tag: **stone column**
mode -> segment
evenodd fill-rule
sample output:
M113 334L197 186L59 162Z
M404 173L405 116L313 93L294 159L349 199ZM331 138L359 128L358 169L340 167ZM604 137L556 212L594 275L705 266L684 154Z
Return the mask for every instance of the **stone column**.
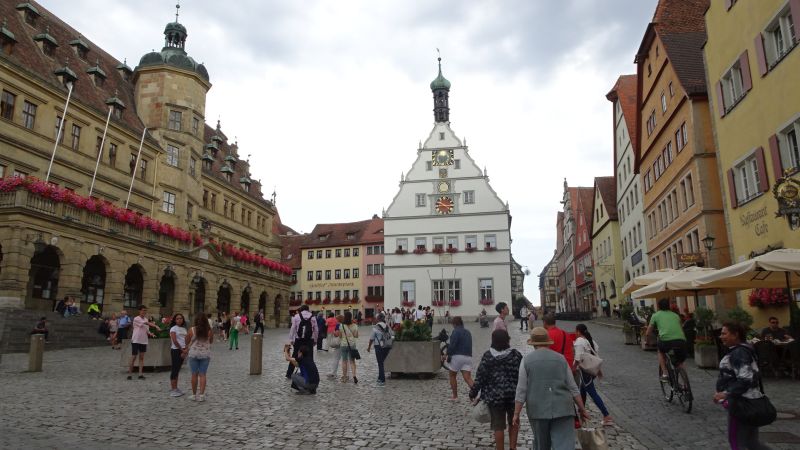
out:
M87 252L89 245L76 241L59 238L58 244L60 260L60 270L58 296L60 298L67 296L74 296L77 302L82 300L83 295L81 291L83 274L84 267L88 259Z
M0 308L23 308L27 294L28 275L30 267L30 258L34 250L26 253L22 239L22 230L18 227L11 228L5 227L0 227L0 236L6 236L1 241L3 256L3 267L0 273Z
M186 267L180 266L173 266L172 270L175 274L175 285L173 302L174 306L174 313L180 312L187 316L193 316L193 304L192 300L194 292L191 286L191 281L192 277ZM159 283L163 272L159 276Z

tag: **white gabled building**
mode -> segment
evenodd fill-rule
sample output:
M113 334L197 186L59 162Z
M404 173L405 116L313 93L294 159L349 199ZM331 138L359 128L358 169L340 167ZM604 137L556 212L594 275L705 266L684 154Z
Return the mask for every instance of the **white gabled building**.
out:
M510 228L511 218L507 202L503 202L491 187L485 170L481 170L470 155L467 147L454 133L449 124L449 82L442 75L440 61L438 77L431 83L434 101L435 124L428 138L417 151L417 158L401 182L399 191L384 214L385 271L384 275L385 303L386 308L416 306L433 306L438 315L477 316L483 308L492 313L497 302L503 301L511 305L511 273Z
M635 143L636 129L639 125L636 109L637 95L637 75L624 75L619 77L615 85L607 95L607 99L614 104L614 136L615 176L617 199L617 213L619 222L623 277L625 285L623 289L636 277L648 273L647 242L644 229L643 194L640 174L638 173L637 150Z

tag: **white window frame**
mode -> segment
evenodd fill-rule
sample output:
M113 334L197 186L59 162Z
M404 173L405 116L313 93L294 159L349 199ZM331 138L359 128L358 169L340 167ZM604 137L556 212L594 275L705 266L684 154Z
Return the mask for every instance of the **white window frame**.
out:
M474 204L475 202L475 191L473 190L467 190L463 192L464 204Z
M761 194L759 190L759 176L761 175L758 170L758 165L755 153L753 152L734 165L734 180L736 192L737 203L742 204L751 200Z
M778 141L781 163L784 170L798 170L800 167L800 119L798 119L783 129L779 134Z
M171 214L175 214L176 194L168 191L164 191L162 198L162 211Z
M167 144L166 163L171 166L178 167L179 165L180 149L172 144Z
M489 248L497 249L497 239L496 235L492 234L486 234L488 235L484 235L484 249Z
M763 35L764 39L765 55L768 66L770 69L783 59L797 44L798 40L798 30L794 30L791 13L791 9L788 2L782 10L778 12L775 17L764 30Z
M477 235L469 235L465 236L465 249L470 248L477 249Z
M662 113L665 113L667 110L667 101L665 93L662 90L661 95L661 103Z
M454 249L458 249L458 236L447 236L446 241L446 248L448 249L452 248Z
M175 110L170 110L168 114L168 130L178 131L182 131L182 112Z
M415 207L425 207L426 205L426 195L423 193L416 193L415 196Z
M440 248L444 251L444 237L433 237L432 240L432 247L433 249Z
M721 80L723 95L723 103L727 112L733 109L744 96L746 92L743 85L742 70L739 59L722 75Z
M415 249L425 249L427 246L427 238L425 237L415 237Z
M406 238L397 238L396 241L396 250L399 250L408 251L408 239Z
M413 280L400 280L400 287L401 301L414 302L416 301L415 290L416 292L416 282Z

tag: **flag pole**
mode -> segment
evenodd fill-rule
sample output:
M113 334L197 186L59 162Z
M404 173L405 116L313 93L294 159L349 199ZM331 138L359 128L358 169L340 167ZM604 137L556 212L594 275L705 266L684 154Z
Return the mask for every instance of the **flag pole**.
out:
M53 164L56 152L63 130L64 123L66 119L66 115L70 102L74 84L72 81L67 83L68 90L68 94L64 109L62 114L62 118L59 124L59 128L57 134L54 147L49 164L47 174L45 179L45 183L49 182L49 178Z
M138 168L140 160L143 143L147 129L146 126L143 131L137 155L135 162L127 197L125 207L127 210L129 202L133 186L135 179L136 172Z
M102 156L104 145L105 140L110 119L112 112L112 106L109 106L109 109L105 126L97 156L96 165L90 187L88 196L91 198L97 174L99 168L99 164Z

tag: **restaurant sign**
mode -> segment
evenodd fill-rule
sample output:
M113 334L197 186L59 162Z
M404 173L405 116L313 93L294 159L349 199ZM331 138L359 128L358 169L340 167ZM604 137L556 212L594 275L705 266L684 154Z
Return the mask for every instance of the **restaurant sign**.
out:
M789 224L790 229L794 230L800 227L800 182L792 178L785 174L785 176L777 179L772 191L774 196L778 202L778 210L775 217L786 217Z
M696 265L703 261L702 255L699 253L678 253L676 256L679 264L686 266L692 265Z

